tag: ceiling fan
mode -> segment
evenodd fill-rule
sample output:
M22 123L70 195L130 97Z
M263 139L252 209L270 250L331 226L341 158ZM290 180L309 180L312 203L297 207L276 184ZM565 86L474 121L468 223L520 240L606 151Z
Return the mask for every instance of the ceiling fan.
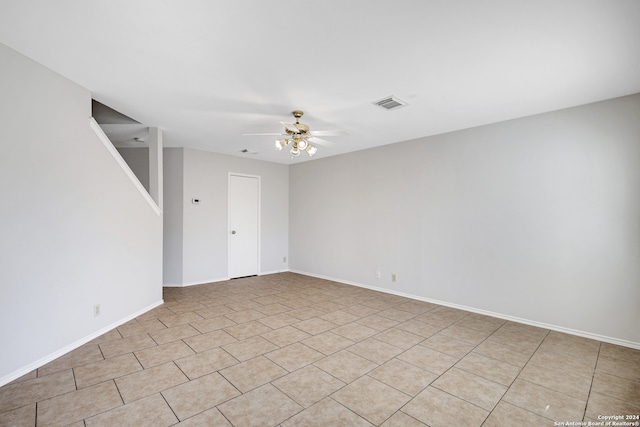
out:
M285 133L268 133L246 134L244 135L259 135L282 136L286 137L275 141L276 149L281 150L291 144L290 153L292 157L296 157L300 155L301 151L306 151L310 157L316 154L317 150L314 144L326 146L334 145L334 143L317 137L320 136L346 136L347 132L338 130L324 131L311 131L308 125L300 123L300 119L304 113L300 110L294 110L292 113L296 120L294 124L281 122L284 126Z

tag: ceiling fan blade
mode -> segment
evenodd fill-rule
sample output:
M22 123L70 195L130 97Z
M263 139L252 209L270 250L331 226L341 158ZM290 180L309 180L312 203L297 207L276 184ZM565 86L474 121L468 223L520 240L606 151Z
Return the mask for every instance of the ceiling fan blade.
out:
M308 138L307 137L307 141L311 142L311 143L323 146L331 146L335 145L335 143L330 141L325 140L320 138L314 137L313 136Z
M299 129L293 124L285 122L279 122L286 127L284 128L294 133L300 133Z
M286 136L289 134L283 133L251 133L247 134L243 134L243 136Z
M339 130L319 130L317 131L315 130L310 132L312 135L317 136L346 136L349 134L345 131Z

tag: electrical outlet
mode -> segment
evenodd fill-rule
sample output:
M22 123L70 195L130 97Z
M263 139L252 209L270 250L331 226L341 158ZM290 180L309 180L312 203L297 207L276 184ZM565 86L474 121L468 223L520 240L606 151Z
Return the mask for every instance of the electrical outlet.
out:
M375 277L376 279L380 279L381 275L380 271L376 271L375 273Z
M100 315L100 304L95 304L93 308L94 317L96 317Z
M287 256L283 257L283 263L286 263L287 261L287 257L285 257Z
M396 282L397 280L396 274L394 273L392 273L391 276L391 280L392 282Z

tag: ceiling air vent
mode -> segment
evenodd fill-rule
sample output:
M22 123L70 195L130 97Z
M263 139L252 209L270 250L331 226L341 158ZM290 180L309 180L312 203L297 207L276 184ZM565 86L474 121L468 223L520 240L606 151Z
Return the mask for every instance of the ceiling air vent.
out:
M387 110L392 110L400 108L404 106L409 105L405 101L393 96L389 96L377 101L373 102L373 104L377 105Z

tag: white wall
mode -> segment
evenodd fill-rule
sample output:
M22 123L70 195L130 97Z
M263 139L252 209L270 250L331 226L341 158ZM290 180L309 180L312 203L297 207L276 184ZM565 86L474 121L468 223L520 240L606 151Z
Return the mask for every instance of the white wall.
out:
M0 44L0 195L3 204L0 213L0 329L0 384L8 381L128 318L162 302L162 221L90 128L91 94L86 90L6 47ZM93 304L101 304L101 316L93 317Z
M182 209L182 222L177 218L170 222L165 221L165 237L169 233L175 236L182 234L182 251L165 260L165 269L169 263L174 272L181 268L182 280L177 282L175 276L169 277L165 274L165 284L175 286L197 284L228 279L228 173L233 172L261 176L261 205L260 274L264 274L287 270L288 263L283 262L283 257L288 257L288 166L284 165L190 149L181 149L183 175L174 171L179 167L178 151L165 150L165 158L172 158L172 161L165 161L165 217L169 209ZM180 193L179 182L182 178L181 205L177 206L177 198ZM192 204L192 198L200 198L200 204ZM173 188L173 196L169 196L169 188Z
M183 248L183 154L183 148L164 148L163 153L164 164L163 169L164 192L163 227L164 231L163 248L163 283L168 286L182 286Z
M295 165L290 168L290 266L292 270L430 299L613 339L623 344L640 346L640 99L640 94L607 101ZM395 272L399 281L392 283L389 276ZM382 279L375 279L375 270L381 271Z

